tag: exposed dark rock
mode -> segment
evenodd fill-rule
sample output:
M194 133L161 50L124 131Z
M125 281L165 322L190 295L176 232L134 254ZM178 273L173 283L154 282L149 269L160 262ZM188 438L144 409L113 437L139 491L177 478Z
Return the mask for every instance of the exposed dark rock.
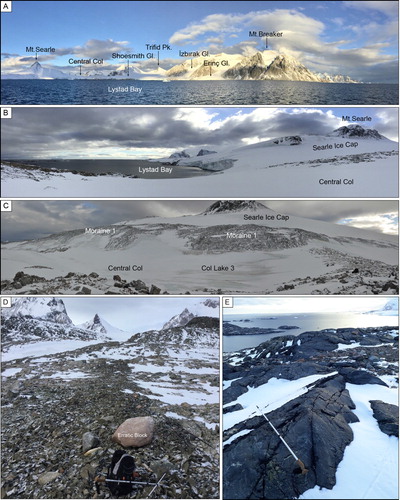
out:
M197 327L195 326L202 328L219 328L219 318L215 318L207 316L197 316L190 320L187 324L188 327Z
M204 149L200 149L200 150L197 154L197 156L203 156L211 154L216 153L216 151L213 151Z
M385 138L374 129L366 129L360 125L354 124L350 124L352 125L340 127L330 134L331 136L340 137L350 137L365 138L381 139Z
M229 406L223 409L223 413L225 414L240 410L244 409L242 408L244 407L240 404L234 404L236 405Z
M100 442L99 437L94 434L90 432L87 432L83 434L82 439L82 452L84 453L89 450L99 446Z
M273 379L297 380L312 375L321 376L304 387L306 392L266 414L308 470L307 474L297 474L298 467L287 449L263 417L255 412L248 418L238 422L224 431L224 441L231 440L224 446L224 497L228 499L279 499L298 498L303 492L316 486L332 489L336 481L336 470L343 457L345 449L353 439L350 423L357 422L358 418L354 412L355 406L346 387L346 383L386 385L380 376L386 374L397 375L398 347L398 338L395 334L396 327L371 327L332 329L278 337L241 351L224 354L223 378L232 382L224 391L223 402L230 405L223 410L228 419L235 422L235 412L241 409L239 397L251 389L263 386ZM398 407L371 402L371 406L383 432L398 434ZM338 349L339 344L344 345L345 349Z
M280 329L271 328L249 327L242 327L238 325L234 325L228 322L223 322L223 335L227 336L232 335L262 335L267 334L280 333Z
M343 456L345 448L354 439L349 423L359 421L351 411L355 407L346 389L344 378L338 375L326 380L319 381L305 394L291 401L269 414L268 417L305 465L309 472L305 475L298 475L293 472L296 467L294 459L263 417L256 417L234 427L237 432L246 428L254 430L236 441L224 448L224 497L228 499L259 498L280 499L295 498L308 489L318 485L325 488L332 488L335 483L335 471Z
M347 382L358 385L371 384L375 384L382 385L387 387L386 383L378 377L366 371L348 367L344 367L346 368L339 369L340 374L343 375Z
M150 288L149 294L153 294L157 295L161 293L161 289L153 284L152 284Z
M377 400L371 400L370 402L374 417L378 422L379 427L381 431L388 435L393 435L399 438L399 407L395 405L390 404Z

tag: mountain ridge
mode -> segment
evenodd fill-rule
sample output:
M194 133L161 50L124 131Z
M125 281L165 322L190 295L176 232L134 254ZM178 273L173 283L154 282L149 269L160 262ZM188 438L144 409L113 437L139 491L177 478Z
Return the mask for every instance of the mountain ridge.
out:
M206 79L229 80L272 80L305 81L324 83L360 83L348 76L336 75L329 75L325 73L314 73L291 55L271 50L265 50L256 52L249 56L238 54L229 54L223 53L202 57L198 56L190 59L186 59L166 70L159 66L156 70L146 71L142 70L138 67L132 66L129 77L127 67L123 65L111 71L94 69L87 70L82 74L62 71L56 67L50 67L42 66L39 61L35 61L28 70L24 69L10 73L3 72L2 78L49 79L127 79L132 78L139 79L153 79L158 80L167 78L171 80L201 80Z

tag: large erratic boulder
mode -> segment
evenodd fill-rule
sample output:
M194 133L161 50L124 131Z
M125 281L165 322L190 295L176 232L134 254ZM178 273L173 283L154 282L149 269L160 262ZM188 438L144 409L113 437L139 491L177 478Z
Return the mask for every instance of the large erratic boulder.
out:
M117 429L112 436L112 440L124 447L140 447L148 445L152 441L154 433L154 421L152 417L147 416L145 417L140 417L130 418L124 421Z

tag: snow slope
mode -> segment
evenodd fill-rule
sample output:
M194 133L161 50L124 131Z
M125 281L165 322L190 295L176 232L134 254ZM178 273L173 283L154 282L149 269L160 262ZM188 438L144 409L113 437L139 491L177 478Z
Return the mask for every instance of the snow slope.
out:
M270 140L193 158L181 158L173 168L178 170L180 165L193 166L209 171L210 175L188 178L163 178L159 179L133 178L118 176L84 176L67 172L45 172L38 170L27 170L2 164L2 197L24 197L28 191L32 197L70 197L74 198L97 197L156 197L201 197L206 198L285 197L398 197L398 143L385 138L341 136L301 135ZM175 158L160 159L167 163L175 162ZM293 143L292 137L301 138ZM216 149L205 145L204 149Z

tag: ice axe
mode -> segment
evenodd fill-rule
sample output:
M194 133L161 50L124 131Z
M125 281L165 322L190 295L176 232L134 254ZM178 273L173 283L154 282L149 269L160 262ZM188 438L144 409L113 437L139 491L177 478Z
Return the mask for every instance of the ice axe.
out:
M284 439L279 432L275 427L270 421L261 409L256 405L256 406L259 411L264 417L268 423L281 440L285 446L289 451L295 460L297 465L299 466L299 470L295 469L294 473L299 473L303 475L307 474L308 473L308 469L306 468L304 464L297 456Z

